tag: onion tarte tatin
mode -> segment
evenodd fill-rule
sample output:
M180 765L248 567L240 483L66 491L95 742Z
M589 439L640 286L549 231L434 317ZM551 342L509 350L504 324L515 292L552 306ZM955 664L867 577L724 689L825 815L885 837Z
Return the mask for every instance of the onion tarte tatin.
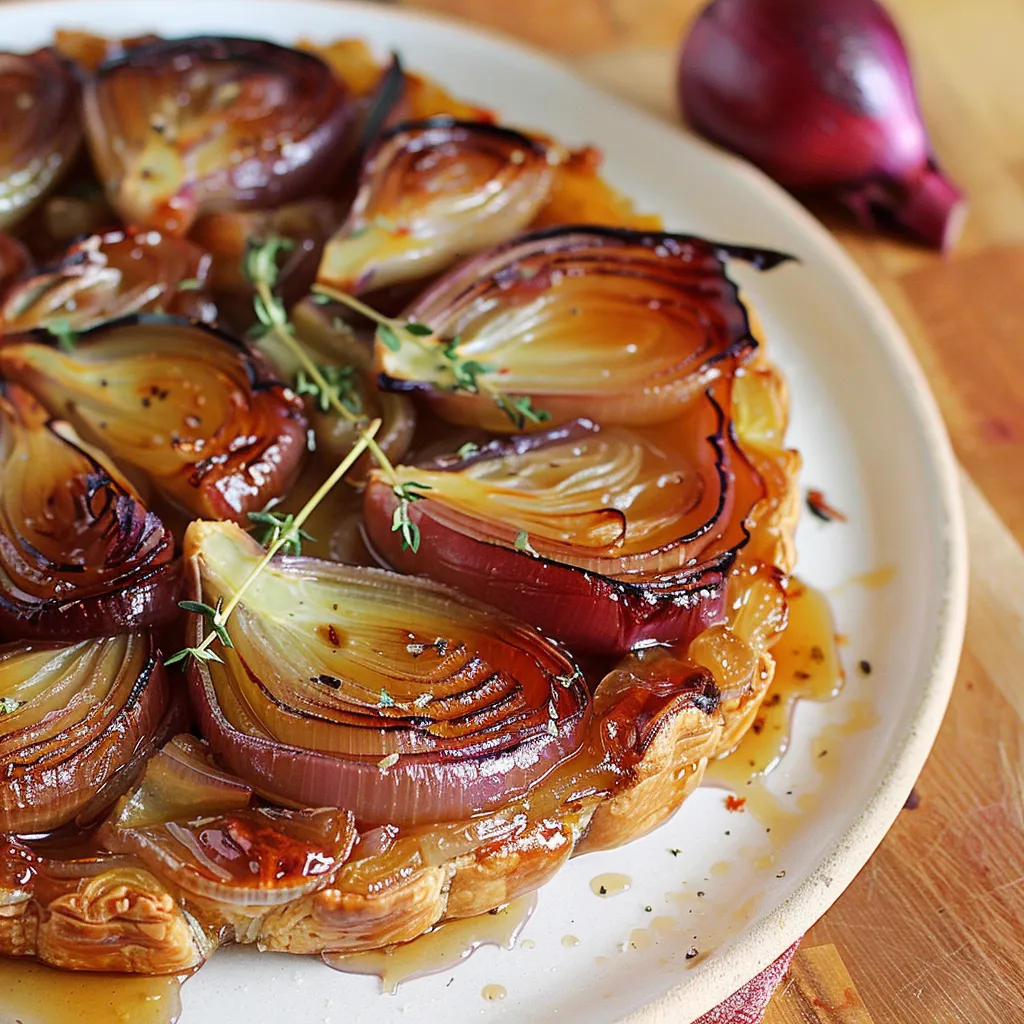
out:
M0 952L71 969L173 974L197 967L223 942L303 954L368 950L410 940L445 920L489 912L541 886L572 856L625 844L663 823L749 728L774 674L771 648L786 628L799 455L786 449L787 390L729 268L736 259L770 271L785 255L666 231L600 179L598 154L506 125L350 40L320 49L214 37L114 42L63 32L54 48L0 58L0 106L5 122L36 125L11 136L0 200L0 652Z

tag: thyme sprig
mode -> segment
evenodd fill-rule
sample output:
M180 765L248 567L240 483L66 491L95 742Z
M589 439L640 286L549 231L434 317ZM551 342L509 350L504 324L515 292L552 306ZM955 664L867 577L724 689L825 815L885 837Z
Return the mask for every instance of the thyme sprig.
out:
M328 413L337 401L354 415L363 416L362 400L358 388L357 368L352 365L341 366L320 364L319 369L328 386L325 388L310 378L302 368L298 371L295 388L297 394L313 396L321 412Z
M191 659L208 662L222 662L222 658L211 646L218 640L227 648L233 647L226 627L228 620L247 592L278 553L287 548L294 550L301 546L302 536L309 537L302 529L305 522L325 497L350 469L368 447L381 426L381 419L375 419L368 426L350 451L297 514L275 518L273 513L256 513L274 518L272 538L264 554L227 601L219 599L215 608L201 601L179 601L179 608L201 614L209 626L199 646L183 648L166 659L164 664L168 666Z
M295 527L295 515L278 513L265 510L258 512L250 512L247 517L255 524L264 526L265 530L258 539L261 546L268 547L276 542L281 535L286 537L281 549L285 554L300 555L303 541L314 542L316 538L300 527Z
M351 396L357 394L353 388L351 395L344 387L344 368L329 368L318 365L308 354L295 336L284 305L274 291L278 277L278 256L294 247L292 241L278 236L270 236L261 242L251 241L243 262L243 272L254 289L254 308L264 333L273 333L299 363L304 376L297 384L297 389L304 388L306 394L315 394L319 405L326 411L332 409L345 420L353 424L371 456L382 470L398 501L391 529L402 534L402 547L418 553L420 538L419 530L410 518L410 504L424 496L414 488L400 482L393 465L373 437L367 433L367 420L361 409L352 407ZM420 491L430 489L423 485L418 485ZM422 328L428 335L430 328Z
M524 429L528 423L538 424L550 420L550 413L534 408L530 396L512 396L505 393L486 376L497 372L497 367L461 355L459 336L446 340L436 337L430 326L413 321L403 321L385 316L352 295L325 285L317 285L313 289L314 299L336 301L361 314L377 325L377 336L385 347L396 353L406 344L417 347L422 351L438 359L438 370L450 377L449 390L488 395L512 422L517 429Z

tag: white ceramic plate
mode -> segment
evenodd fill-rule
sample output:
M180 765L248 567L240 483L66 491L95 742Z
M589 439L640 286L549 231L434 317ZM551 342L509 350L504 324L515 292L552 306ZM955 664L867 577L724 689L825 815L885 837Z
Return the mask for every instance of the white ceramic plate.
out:
M275 38L363 36L470 99L496 107L510 123L540 128L571 144L596 143L606 152L608 177L645 208L662 213L669 228L790 251L802 261L763 276L739 272L765 323L771 350L792 384L792 442L805 456L804 478L850 516L847 526L806 519L798 535L801 577L830 591L849 662L868 657L875 669L868 678L849 670L846 691L831 704L799 706L792 748L768 786L798 817L771 837L753 815L726 812L720 791L701 790L661 830L621 850L575 859L540 895L538 909L524 932L533 948L483 949L451 972L409 982L394 996L379 995L376 979L336 974L315 960L236 949L222 951L185 986L183 1024L247 1024L274 1019L295 1022L515 1020L612 1021L636 1013L638 1019L687 1022L710 1008L772 961L825 911L863 865L894 820L927 756L945 708L960 650L965 613L966 556L954 461L931 395L895 322L864 278L817 222L762 175L586 84L542 56L481 33L405 11L347 3L204 0L74 1L3 5L3 47L42 45L57 26L88 28L109 34L222 32ZM588 882L606 870L629 873L634 887L611 900L593 896ZM632 929L648 927L655 915L679 922L645 949L630 947ZM850 578L888 566L897 571L886 587L864 587ZM481 998L485 984L503 985L508 996L498 1003ZM813 741L825 736L828 759L812 757ZM689 964L684 955L694 945L705 954ZM579 946L562 945L565 934L578 936Z

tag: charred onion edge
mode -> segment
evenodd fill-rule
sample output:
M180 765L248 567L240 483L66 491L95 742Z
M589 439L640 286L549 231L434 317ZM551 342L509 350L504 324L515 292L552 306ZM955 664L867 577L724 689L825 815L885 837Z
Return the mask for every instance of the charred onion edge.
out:
M83 597L49 598L27 601L18 600L0 586L0 620L5 638L9 640L61 641L94 638L109 632L138 630L167 624L176 617L181 568L180 560L174 557L174 537L158 515L166 541L161 550L168 550L167 557L157 563L131 570L112 580L106 589ZM64 444L73 449L112 485L120 489L151 514L155 514L131 488L127 488L89 451L55 430L55 424L68 422L60 417L49 415L42 426ZM138 609L138 593L148 588L152 589L143 612ZM0 395L6 396L10 382L0 380Z
M197 329L224 343L242 355L249 382L254 392L282 388L291 391L291 385L277 379L269 370L272 364L269 359L261 359L239 338L219 326L197 318L158 313L134 313L112 319L75 333L76 348L88 345L93 335L119 328L133 326L174 326ZM34 328L28 331L10 335L5 340L9 345L25 339L53 348L59 347L58 340L47 328ZM170 349L174 343L167 341L166 347Z
M541 140L525 134L513 128L489 122L462 120L446 115L436 115L425 119L403 121L385 130L378 138L377 144L381 145L404 133L424 133L437 130L462 130L471 134L478 133L495 137L530 150L536 156L544 156L550 147ZM413 139L418 145L408 148L427 148L417 139Z
M798 257L776 250L708 240L700 236L586 224L568 224L520 235L461 262L425 290L403 313L403 320L421 320L423 310L444 297L454 281L486 261L499 269L493 269L485 276L493 280L501 268L500 258L514 249L537 244L536 252L547 254L571 250L558 244L576 234L597 239L599 245L619 243L651 249L667 243L682 248L693 246L708 247L722 265L720 273L733 292L734 300L741 313L745 329L727 349L711 356L702 365L703 369L757 348L759 344L751 329L750 316L746 305L740 297L738 287L726 272L725 265L730 258L743 260L759 271L769 271L788 262L799 262ZM381 370L378 375L378 385L382 390L426 393L444 391L428 381L399 379ZM448 296L445 305L450 307L460 301L459 296ZM475 128L485 126L470 122Z
M496 438L464 458L456 454L439 456L430 462L421 464L424 469L454 472L478 462L510 455L519 455L576 438L588 433L599 433L601 426L586 418L580 418L570 423L542 433L512 436L508 439ZM726 456L724 438L726 431L738 452L742 452L735 435L732 422L727 420L724 410L709 390L704 394L717 414L715 432L703 439L713 445L716 453L715 465L720 489L720 495L717 507L708 521L691 533L680 536L672 542L650 550L647 554L657 554L669 548L695 540L708 531L720 518L726 502L730 482L729 475L723 466ZM516 551L526 557L540 563L577 568L571 563ZM749 541L749 532L744 521L742 528L746 538L729 552L725 552L719 557L732 556ZM615 585L624 581L588 570L577 569ZM627 588L643 590L650 589L648 585L624 584ZM491 545L504 548L508 546L494 541L483 541ZM428 491L422 496L425 501L432 500ZM696 565L692 571L696 572L707 566Z
M52 808L42 807L40 813L48 811L52 817L37 820L26 829L24 820L6 831L36 833L78 820L84 815L92 821L98 816L96 811L110 806L140 775L146 760L181 724L181 709L176 702L154 638L146 631L128 631L125 656L130 655L132 642L145 644L147 648L142 665L125 698L105 729L58 764L49 764L40 769L43 776L57 774L63 779L62 794L68 789L76 771L99 751L112 745L122 744L129 725L138 730L138 718L149 715L153 718L150 732L138 732L128 757L112 766L105 776L95 787L77 794L67 815L54 820ZM29 762L22 755L16 763L6 765L11 776L19 766L22 780L31 777L36 760L46 754L38 749L48 744L59 746L60 738L36 742L29 749L35 752ZM57 651L91 642L87 640L14 642L0 648L1 654L18 648L51 647ZM104 708L92 708L89 717L105 714ZM94 641L113 639L109 637L94 637ZM125 663L123 659L117 671L123 671ZM0 826L5 814L0 809Z
M572 573L594 590L589 599L604 604L611 598L621 622L632 622L616 643L611 637L607 651L586 628L563 639L570 647L624 654L636 644L652 640L682 638L651 635L650 619L657 621L657 610L685 599L682 607L698 616L701 629L723 619L726 594L726 575L741 549L749 542L750 532L746 524L748 512L744 512L740 528L743 538L734 546L693 565L646 582L634 582L604 575L592 570L481 538L465 537L467 543L496 548L507 558L516 557L537 565L529 571L530 578L541 577L544 566L559 574ZM431 468L452 470L501 452L528 452L572 437L580 431L599 430L590 420L578 420L542 434L514 436L509 442L499 438L465 459L455 456L444 456L433 461ZM729 471L722 465L726 458L726 430L736 456L747 461L747 457L738 443L732 423L709 390L706 395L717 415L716 431L705 439L715 446L720 495L716 512L701 529L678 540L684 543L699 536L719 520L728 496L731 481ZM373 541L373 529L365 527L364 542L380 564L389 564L379 545ZM423 507L432 499L427 491L422 500L412 506L411 515L422 526ZM696 609L708 603L709 620L701 619ZM437 577L461 589L452 576ZM369 497L374 492L372 482L366 493ZM688 631L682 634L692 640L692 634Z

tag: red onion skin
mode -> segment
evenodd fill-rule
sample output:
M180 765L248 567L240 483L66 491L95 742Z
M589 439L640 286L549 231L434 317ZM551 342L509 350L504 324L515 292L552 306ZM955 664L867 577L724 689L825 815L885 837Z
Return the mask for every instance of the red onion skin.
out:
M429 502L414 502L409 509L410 518L421 529L420 551L402 550L400 535L390 528L397 499L387 483L374 476L366 487L363 518L370 542L392 567L407 574L422 574L464 590L470 589L474 597L538 627L546 635L583 652L623 656L636 645L648 640L686 642L724 617L724 577L727 565L694 570L691 581L678 589L692 598L684 602L658 595L657 589L624 584L586 571L464 535L437 521L422 508Z
M128 629L138 629L168 625L176 619L181 580L181 561L177 559L162 564L121 582L120 587L79 599L38 601L20 600L17 594L0 591L0 633L8 640L67 640L94 637Z
M825 5L816 0L714 0L698 17L683 44L678 67L678 97L691 126L711 140L751 160L782 185L795 190L820 189L834 192L869 229L893 222L928 244L947 251L958 238L966 210L962 194L936 166L922 119L903 43L887 11L875 0L843 0Z
M416 755L403 755L400 765L384 769L371 761L361 762L244 733L232 725L219 707L208 672L202 664L193 663L188 668L191 700L200 733L223 765L243 778L257 792L276 803L298 807L350 806L361 828L391 823L402 828L466 818L476 813L494 810L530 792L547 773L578 750L586 716L582 714L558 736L542 735L520 744L513 750L476 758L446 761L432 760ZM378 806L390 808L388 814L379 814L355 795L373 788ZM453 801L453 795L472 792L472 807ZM550 768L538 772L535 766L545 761Z

